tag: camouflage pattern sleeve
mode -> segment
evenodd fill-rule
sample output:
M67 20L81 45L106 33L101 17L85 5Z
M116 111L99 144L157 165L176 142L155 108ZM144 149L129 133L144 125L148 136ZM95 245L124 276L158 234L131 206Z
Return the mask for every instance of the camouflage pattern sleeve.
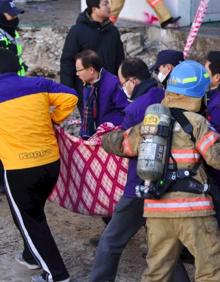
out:
M123 135L124 131L122 130L115 130L103 135L102 140L102 145L104 149L107 153L110 153L115 154L119 156L124 156L123 151L122 145L123 141Z
M106 152L115 154L119 156L126 157L137 157L139 145L141 140L140 129L141 124L139 124L135 126L125 131L126 130L121 130L113 131L104 135L102 141L102 145L103 147Z

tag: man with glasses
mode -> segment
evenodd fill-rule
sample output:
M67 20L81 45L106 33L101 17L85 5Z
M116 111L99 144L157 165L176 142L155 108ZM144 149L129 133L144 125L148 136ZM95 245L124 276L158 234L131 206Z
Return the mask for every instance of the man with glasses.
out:
M68 86L76 89L78 93L82 93L82 82L77 78L74 59L76 54L86 49L95 50L101 58L103 62L103 67L108 71L114 74L117 74L118 67L124 58L124 52L118 29L113 25L109 19L110 13L110 8L109 1L105 0L86 0L87 7L86 10L81 13L78 18L75 25L72 26L66 38L61 58L61 65L60 74L62 83ZM82 97L80 97L79 105L80 112L82 112Z
M82 123L81 127L80 134L83 139L87 139L95 133L97 127L101 124L105 122L111 122L115 125L119 125L122 121L124 116L123 110L129 104L124 93L120 87L119 82L117 77L104 69L100 58L97 53L91 50L85 50L77 54L75 67L76 69L76 74L83 83L83 94L82 117Z

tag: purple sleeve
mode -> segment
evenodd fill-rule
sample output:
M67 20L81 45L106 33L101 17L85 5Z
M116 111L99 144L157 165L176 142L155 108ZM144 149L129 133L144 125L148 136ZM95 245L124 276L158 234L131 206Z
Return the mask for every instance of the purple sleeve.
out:
M46 86L48 93L65 93L72 94L78 97L78 95L75 89L69 87L59 83L55 82L52 80L47 79L45 80Z
M132 114L129 110L127 112L125 109L125 115L123 121L121 125L122 128L126 130L127 129L137 124L139 122L136 119L137 115L137 113L136 115L134 111Z
M209 116L208 118L212 126L216 129L219 134L220 132L220 107L214 107L210 113L209 112Z

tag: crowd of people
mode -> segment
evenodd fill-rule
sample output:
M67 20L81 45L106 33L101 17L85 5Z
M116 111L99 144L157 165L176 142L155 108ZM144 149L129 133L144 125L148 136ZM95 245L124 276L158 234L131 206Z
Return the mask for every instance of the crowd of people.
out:
M53 126L61 123L78 107L82 121L80 133L81 138L86 140L94 134L101 123L110 122L118 128L103 136L102 143L106 152L129 158L127 181L122 195L99 240L89 282L115 282L120 256L128 242L140 229L145 227L147 248L146 269L142 277L142 282L190 282L182 260L183 252L195 262L195 282L220 281L220 204L219 200L220 166L220 51L209 50L204 64L190 60L184 60L183 51L171 49L162 50L157 55L155 64L150 67L140 58L125 58L123 46L118 29L114 24L125 1L112 1L112 7L108 0L86 0L87 7L79 16L67 35L61 56L60 83L41 77L30 77L26 76L27 68L22 59L22 50L17 29L19 23L18 16L24 12L10 0L0 0L0 185L1 191L5 192L14 222L20 233L24 243L24 250L16 255L15 260L29 269L42 269L42 273L32 276L31 282L68 282L72 281L48 226L44 209L46 201L58 178L60 167L59 150ZM166 161L168 172L162 182L153 187L164 189L160 196L153 194L149 197L138 197L135 188L144 185L144 181L139 175L137 170L139 146L143 140L142 127L146 110L156 104L171 110L172 119L170 151ZM146 1L156 10L162 28L180 19L172 17L162 1ZM115 2L121 6L112 21ZM161 127L156 134L163 137L167 134ZM145 154L154 155L153 151Z

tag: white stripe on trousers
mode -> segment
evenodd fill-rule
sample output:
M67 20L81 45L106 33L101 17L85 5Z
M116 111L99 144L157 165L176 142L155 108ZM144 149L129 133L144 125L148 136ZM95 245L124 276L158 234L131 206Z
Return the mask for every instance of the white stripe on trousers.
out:
M22 232L30 247L32 251L36 257L39 261L44 271L46 271L49 275L49 281L53 281L52 275L46 263L41 256L37 250L25 226L19 209L15 202L11 193L7 178L7 173L8 172L4 171L5 184L9 197L11 201L12 206L14 210L18 220L21 228L22 228Z

